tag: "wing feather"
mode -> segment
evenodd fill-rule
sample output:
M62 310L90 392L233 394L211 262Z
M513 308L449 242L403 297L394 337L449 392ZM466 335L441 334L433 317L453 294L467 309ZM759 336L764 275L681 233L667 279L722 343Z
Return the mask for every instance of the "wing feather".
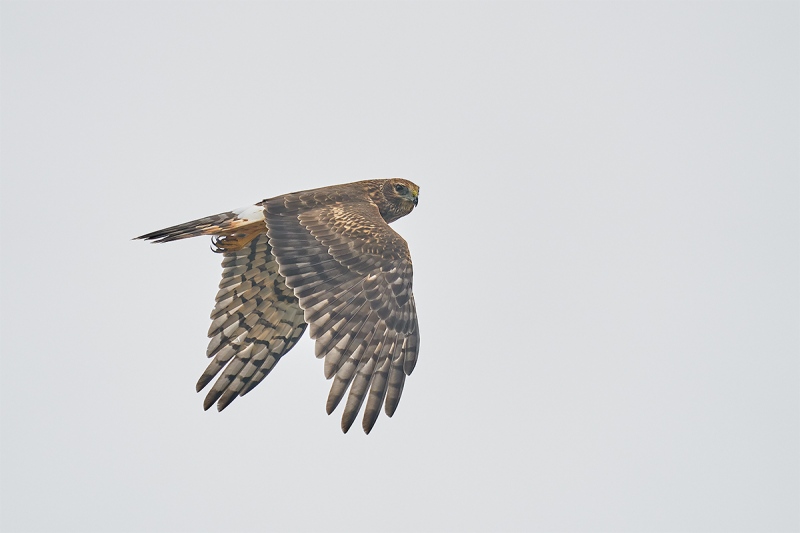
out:
M333 381L326 406L329 415L350 390L342 417L342 428L346 433L366 400L362 428L369 434L383 406L388 413L394 414L401 395L409 358L418 342L417 320L412 295L412 271L410 255L405 241L386 224L375 205L364 198L326 196L317 192L292 194L263 202L271 247L287 284L297 297L312 337L316 340L315 354L325 358L325 376Z
M387 394L388 378L392 363L396 356L399 357L402 346L402 341L396 333L391 340L391 345L387 344L387 348L381 354L376 363L376 369L374 372L365 410L362 425L362 429L368 434L373 427L377 419Z
M326 410L328 414L332 413L341 401L357 372L367 361L371 357L368 349L372 344L374 338L382 334L375 331L374 324L365 323L360 331L364 333L360 343L355 344L355 348L350 354L336 373L331 387L326 405ZM344 430L344 418L343 418L342 426Z
M409 339L408 337L403 340L401 347L401 355L391 361L391 366L388 377L387 390L385 404L385 412L387 416L392 417L397 407L403 388L406 374L403 368L404 361L406 354Z
M214 309L211 314L212 323L209 329L210 338L207 355L214 358L198 380L197 391L201 390L216 377L216 381L207 394L203 404L206 410L216 402L219 410L223 409L237 397L248 392L266 376L285 353L295 345L306 328L302 310L292 291L286 286L270 247L267 235L261 234L240 250L225 252L223 262L223 276Z

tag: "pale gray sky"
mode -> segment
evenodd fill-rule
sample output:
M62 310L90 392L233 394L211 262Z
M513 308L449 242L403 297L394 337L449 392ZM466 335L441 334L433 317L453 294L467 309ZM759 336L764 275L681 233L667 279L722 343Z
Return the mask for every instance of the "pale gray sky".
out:
M489 3L5 2L0 6L0 118L2 301L0 389L0 530L98 532L343 531L783 532L800 530L800 156L800 5L796 2ZM301 341L261 386L222 413L204 411L193 385L205 366L206 332L221 267L206 238L153 246L130 237L302 188L400 175L421 185L419 209L394 225L411 245L421 333L421 357L394 418L381 417L371 435L339 432L339 414L324 415L328 384L308 338Z

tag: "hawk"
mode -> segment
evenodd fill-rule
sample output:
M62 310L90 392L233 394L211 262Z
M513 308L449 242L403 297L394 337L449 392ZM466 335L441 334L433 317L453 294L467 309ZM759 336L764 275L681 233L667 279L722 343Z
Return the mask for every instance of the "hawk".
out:
M196 384L198 393L218 375L205 399L204 410L216 402L219 412L260 383L309 327L317 358L324 358L324 375L333 380L325 409L331 415L349 389L341 423L343 433L349 431L366 397L362 428L368 435L382 407L390 418L397 408L406 376L414 370L420 341L412 285L412 263L406 241L388 225L411 212L418 203L419 187L406 179L394 178L349 183L282 195L239 209L195 220L136 237L158 243L210 234L214 251L223 254L223 273L211 318L207 356L212 360Z

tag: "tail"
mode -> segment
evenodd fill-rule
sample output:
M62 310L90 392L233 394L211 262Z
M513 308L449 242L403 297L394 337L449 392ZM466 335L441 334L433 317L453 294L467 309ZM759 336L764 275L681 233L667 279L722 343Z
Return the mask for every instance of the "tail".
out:
M259 235L267 232L263 206L257 204L243 208L202 218L142 235L134 238L159 243L168 242L197 236L210 235L214 237L213 242L216 251L227 251L239 249Z

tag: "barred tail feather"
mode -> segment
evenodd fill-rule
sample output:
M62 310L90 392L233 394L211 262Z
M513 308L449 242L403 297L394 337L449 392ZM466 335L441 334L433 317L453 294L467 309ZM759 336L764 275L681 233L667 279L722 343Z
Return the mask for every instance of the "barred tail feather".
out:
M139 236L134 238L160 243L173 241L198 236L207 235L216 236L215 245L222 249L239 249L259 234L267 232L262 205L253 205L247 207L206 217L169 227Z

